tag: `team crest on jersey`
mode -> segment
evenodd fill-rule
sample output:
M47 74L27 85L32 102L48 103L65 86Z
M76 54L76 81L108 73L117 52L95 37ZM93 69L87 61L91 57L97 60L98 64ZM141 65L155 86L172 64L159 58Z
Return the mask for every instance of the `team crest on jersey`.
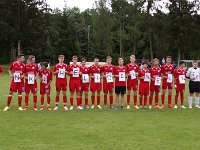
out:
M24 66L20 66L21 70L23 67Z

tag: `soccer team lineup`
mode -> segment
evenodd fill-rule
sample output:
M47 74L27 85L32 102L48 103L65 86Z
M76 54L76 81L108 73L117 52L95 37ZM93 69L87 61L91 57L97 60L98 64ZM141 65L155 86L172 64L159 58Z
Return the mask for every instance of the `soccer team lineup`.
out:
M43 62L40 67L36 63L36 57L32 55L29 56L26 63L24 55L20 54L9 66L8 71L11 78L10 88L7 99L7 104L3 111L8 111L11 107L12 98L14 93L18 93L18 111L26 111L30 109L36 110L58 110L61 105L59 105L62 98L62 106L64 110L70 110L77 109L81 110L86 109L92 109L96 108L101 109L143 109L152 109L152 105L157 109L161 109L165 108L174 109L180 108L185 109L187 105L189 109L196 108L200 108L199 104L200 82L200 68L198 68L198 61L193 60L191 68L186 68L186 62L180 61L176 68L172 62L172 56L166 56L166 63L161 65L159 63L159 59L155 58L151 61L151 66L147 60L142 61L141 66L136 63L135 55L130 55L130 63L124 64L123 58L119 58L117 66L112 65L112 57L107 55L105 65L100 65L98 56L94 58L94 63L90 66L86 66L87 60L84 58L80 59L78 64L78 57L74 55L72 58L72 63L68 65L69 64L64 63L65 59L65 55L58 55L58 63L54 65L53 70L50 69L47 62ZM56 89L56 96L51 98L51 86L55 85ZM184 98L185 90L189 90L189 94L188 98ZM33 94L33 106L29 106L29 102ZM1 76L3 81L4 70L0 67ZM189 87L186 86L186 79L189 79ZM67 91L70 91L70 98L67 97ZM37 108L38 101L41 105L41 108ZM195 98L195 104L193 107L193 95ZM39 88L40 97L36 94ZM168 98L167 104L165 104L165 98ZM101 106L101 97L103 101L103 106ZM133 106L130 105L133 97ZM44 106L46 99L47 101L47 106ZM22 107L22 102L25 102L24 107ZM55 81L53 80L53 76L55 76ZM159 105L159 100L161 101L161 105ZM76 107L74 102L76 99Z

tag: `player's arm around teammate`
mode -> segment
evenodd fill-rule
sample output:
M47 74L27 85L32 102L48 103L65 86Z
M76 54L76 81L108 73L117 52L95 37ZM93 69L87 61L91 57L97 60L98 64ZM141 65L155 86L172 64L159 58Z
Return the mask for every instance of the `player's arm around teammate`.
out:
M0 65L0 77L1 79L4 74L4 71Z
M33 95L33 108L36 112L37 108L36 109L37 100L37 86L38 70L38 66L35 62L35 56L31 55L28 57L27 64L25 66L25 106L24 110L28 110L29 96L31 91Z

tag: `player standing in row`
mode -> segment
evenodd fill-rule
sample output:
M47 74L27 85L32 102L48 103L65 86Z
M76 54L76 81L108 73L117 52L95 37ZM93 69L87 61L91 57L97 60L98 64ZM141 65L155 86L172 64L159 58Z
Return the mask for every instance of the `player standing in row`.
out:
M130 64L127 64L126 66L128 75L127 86L128 90L127 97L127 109L130 109L130 101L131 97L130 97L132 89L134 92L134 98L133 96L134 102L134 108L139 109L139 107L137 105L137 99L138 83L138 76L139 68L138 64L135 63L136 59L135 60L135 55L131 55L130 58Z
M81 107L82 105L82 98L84 92L85 100L85 108L88 109L89 109L88 103L88 99L89 85L90 78L89 75L89 69L86 65L86 59L82 58L81 63L80 69L81 75L81 94L80 99L81 97L80 103L81 101Z
M179 94L180 92L181 105L180 107L185 109L186 107L184 105L184 100L185 86L185 82L186 74L185 67L185 63L184 61L180 61L179 64L179 68L175 69L174 74L174 80L175 78L174 82L176 91L175 100L175 104L174 108L176 109L178 108L177 103L178 105L178 100Z
M35 56L31 55L28 57L27 64L25 66L25 106L24 110L28 110L29 97L30 91L32 92L33 96L33 108L36 112L37 108L36 109L37 100L37 86L38 70L38 66L35 62Z
M70 77L69 85L70 91L70 110L73 110L74 93L76 92L77 108L78 109L82 110L83 109L81 105L81 97L80 99L81 86L80 75L81 75L80 71L80 67L77 63L78 58L77 56L73 56L72 59L72 63L73 64L69 65L68 70Z
M171 106L172 96L173 82L174 66L172 63L172 58L171 56L167 56L166 60L166 64L163 65L161 69L161 73L163 78L162 87L162 97L161 95L162 104L161 108L164 108L165 96L166 91L168 88L168 108L173 108L172 104Z
M54 66L54 70L53 73L56 77L56 84L55 82L56 88L56 102L55 100L56 108L55 106L54 110L58 110L59 103L60 99L60 92L62 91L63 96L63 100L64 110L68 110L67 105L67 93L66 95L67 89L67 78L66 76L68 72L67 73L68 68L67 64L64 63L64 60L65 56L63 55L59 55L58 58L59 63Z
M159 61L156 57L153 61L153 65L151 69L150 68L151 77L150 90L149 105L149 109L153 108L152 107L152 102L154 94L155 92L155 106L156 108L160 108L158 104L159 99L159 95L161 82L161 68L159 66Z
M188 99L189 104L189 108L192 108L193 96L195 93L195 106L196 108L200 108L199 104L199 100L200 86L200 68L198 67L198 63L195 59L192 64L194 66L188 70L186 75L189 79L190 77L189 87L190 95Z
M89 70L91 79L90 86L90 90L92 93L91 97L92 103L91 109L94 109L95 105L94 107L95 101L95 92L97 92L97 108L102 109L102 107L100 105L100 93L102 89L101 76L102 69L100 65L99 64L99 58L95 57L97 58L94 58L94 63L91 67L90 65L90 72Z
M41 109L40 109L41 111L44 110L44 96L46 93L47 97L47 110L51 110L50 105L50 101L51 101L50 97L51 87L50 85L52 81L52 72L49 68L48 70L48 64L47 62L43 62L42 64L42 68L39 72L39 76L41 81L40 82L40 87L41 103Z
M121 103L121 107L123 110L124 106L124 96L126 93L126 82L127 72L127 68L124 66L123 65L124 63L123 58L119 58L118 60L119 66L116 66L114 71L114 75L116 79L115 80L115 86L116 100L116 104L118 109L119 107L119 100ZM120 98L121 95L121 100Z
M107 108L107 101L108 93L109 91L110 103L110 107L111 109L115 108L113 106L113 95L114 83L113 79L114 73L114 65L110 64L112 63L112 58L109 56L107 56L106 59L106 64L102 67L103 79L103 83L104 99L104 108Z
M144 108L147 108L147 99L149 95L149 83L151 79L150 79L151 77L150 72L148 68L148 62L146 61L145 60L142 64L142 70L139 71L139 73L138 77L140 80L139 88L140 100L140 108L142 108L143 107L143 103L144 101Z
M9 69L8 71L10 75L10 76L12 79L10 86L9 95L7 99L7 105L4 109L3 111L5 111L9 110L11 101L12 101L12 97L13 93L18 92L18 110L22 111L23 110L21 106L22 100L22 92L24 92L24 78L25 68L25 64L23 63L25 59L23 54L21 54L17 56L17 60L11 63L10 67L9 65Z

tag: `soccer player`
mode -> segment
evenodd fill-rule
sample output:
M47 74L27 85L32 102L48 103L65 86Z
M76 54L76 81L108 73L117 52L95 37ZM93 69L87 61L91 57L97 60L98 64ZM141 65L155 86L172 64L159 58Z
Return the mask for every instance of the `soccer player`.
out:
M175 69L174 74L175 81L174 82L176 91L175 100L175 104L174 108L176 109L178 108L177 106L179 94L180 92L181 105L180 107L184 109L187 108L184 105L184 100L185 86L185 82L186 72L184 68L185 68L185 63L184 61L180 61L179 64L179 68Z
M119 66L116 66L114 71L114 75L116 79L115 82L115 86L116 100L116 104L118 109L119 107L119 98L121 95L120 103L121 101L121 107L123 110L124 106L124 94L126 94L126 84L127 68L124 66L123 65L124 63L123 58L119 58L118 60Z
M4 71L0 65L0 78L3 76L4 72Z
M89 85L90 78L89 75L89 69L86 65L86 60L87 59L83 58L82 57L80 70L81 74L81 78L82 76L81 81L81 97L80 95L81 101L80 99L81 104L80 104L82 107L82 96L84 92L85 100L85 108L88 109L89 109L88 103L88 99Z
M140 98L140 108L142 108L143 106L143 102L144 102L144 108L147 108L147 99L149 95L149 89L150 75L150 71L148 69L148 63L149 62L145 61L141 64L143 65L142 67L143 69L139 71L139 73L138 77L140 80L139 90ZM143 97L144 97L144 101L143 101Z
M90 65L90 72L89 70L91 78L90 86L90 90L92 93L91 97L92 103L91 109L94 109L95 97L95 92L97 92L97 108L102 109L102 107L100 105L100 93L102 89L101 76L102 69L100 65L99 64L99 58L95 57L97 58L94 58L94 63L91 67Z
M164 108L165 96L166 91L168 88L168 108L173 108L172 104L171 106L172 97L173 81L173 77L172 77L174 73L174 65L172 63L172 58L171 56L167 56L166 60L166 64L162 65L161 69L161 73L163 78L162 87L162 93L161 97L162 101L162 105L161 108Z
M149 104L149 109L153 108L152 107L152 102L154 94L155 92L155 106L156 108L160 108L159 104L158 106L159 96L158 98L160 90L161 78L161 68L159 66L159 61L156 57L153 61L153 66L150 70L151 76L150 91Z
M56 84L55 82L56 88L56 103L55 101L56 106L55 106L54 110L58 110L59 103L60 99L60 92L62 91L63 96L63 100L64 110L68 110L67 105L67 97L66 93L67 89L67 78L66 76L68 72L67 73L68 68L67 64L64 63L65 56L63 55L59 55L58 58L59 63L54 66L54 70L53 73L56 77Z
M81 88L80 73L80 67L77 63L78 57L74 55L72 58L72 63L68 68L68 72L70 76L69 89L70 87L70 110L73 110L74 93L76 92L77 108L78 109L82 110L83 109L81 105L81 100L80 96Z
M107 108L107 99L108 93L109 91L110 101L110 107L111 109L115 108L113 106L113 93L114 83L113 79L114 73L114 65L110 64L112 63L112 58L109 56L107 56L106 59L106 64L102 67L103 79L103 83L104 99L104 108Z
M41 81L40 82L40 87L41 103L41 109L40 109L41 111L44 110L44 96L46 93L47 97L47 110L51 110L50 105L50 100L51 102L50 95L51 87L50 85L52 81L52 72L49 68L48 70L48 64L47 62L43 62L42 64L42 68L39 72L39 76Z
M21 105L22 101L22 92L24 92L24 78L25 68L25 64L23 63L25 59L24 60L24 56L25 55L21 54L17 56L17 60L11 63L11 64L8 71L10 75L10 76L12 79L10 86L9 95L7 101L7 105L4 109L3 111L6 111L10 109L10 104L12 100L12 97L13 93L18 92L18 110L22 111L23 110Z
M37 100L37 80L36 82L38 75L38 66L35 62L35 56L31 55L28 58L27 64L25 66L25 94L26 92L25 97L25 106L24 110L28 110L29 95L30 91L32 92L33 96L33 104L34 102L33 108L36 112L37 110L37 106L36 108Z
M138 77L139 65L135 63L136 59L135 60L135 55L131 55L130 58L130 64L127 64L126 66L128 75L127 86L128 90L127 97L127 109L130 109L130 98L131 90L135 91L134 92L134 108L139 109L139 107L137 105L137 99L138 83Z
M198 61L194 60L192 63L193 67L188 70L186 76L190 79L189 86L190 96L188 97L189 107L191 110L192 106L193 96L195 93L195 106L196 108L200 108L199 104L199 100L200 86L200 68L198 66Z

